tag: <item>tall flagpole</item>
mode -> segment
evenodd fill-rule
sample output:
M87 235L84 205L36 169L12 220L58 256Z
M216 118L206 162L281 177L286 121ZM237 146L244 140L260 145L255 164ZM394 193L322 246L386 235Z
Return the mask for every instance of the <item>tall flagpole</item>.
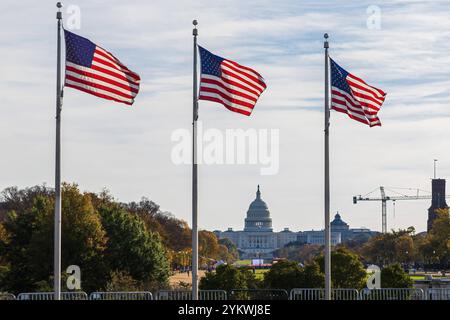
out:
M60 300L61 296L61 216L61 170L60 166L61 160L61 110L62 104L61 97L62 99L61 80L61 25L62 15L61 10L62 4L58 1L57 6L58 10L56 18L57 18L57 65L56 98L56 137L55 160L55 205L54 228L54 300Z
M325 212L325 254L324 252L325 260L325 300L331 300L331 254L330 231L330 196L329 161L329 118L330 114L329 103L329 59L328 50L329 46L328 41L328 34L324 33L325 63L325 108L324 112L325 116L325 128L324 132L325 144L325 185L324 194L325 206L324 204Z
M193 32L193 121L192 126L193 124L192 165L192 300L198 300L198 231L197 216L198 212L197 189L197 131L198 109L197 75L197 39L198 33L197 26L198 22L194 19L193 23L194 27Z

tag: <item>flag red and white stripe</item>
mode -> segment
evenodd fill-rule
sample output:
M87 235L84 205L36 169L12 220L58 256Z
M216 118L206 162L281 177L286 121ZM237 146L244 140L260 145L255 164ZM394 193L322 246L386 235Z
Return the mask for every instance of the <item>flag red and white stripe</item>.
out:
M262 76L254 70L248 67L243 66L233 61L216 56L199 46L201 55L202 69L199 96L199 100L207 100L219 103L232 111L249 116L263 91L267 88Z
M65 86L74 88L99 97L131 105L133 104L135 98L139 91L140 79L139 75L129 69L110 53L102 48L94 44L93 52L88 51L81 42L81 48L68 48L74 51L70 53L76 57L69 60L69 55L66 60L66 67ZM75 42L73 46L79 44Z
M350 118L370 126L381 126L381 122L377 115L384 101L385 101L386 93L381 90L369 85L360 78L353 75L345 71L332 60L331 59L332 65L331 108L339 112L346 113ZM335 73L337 69L337 74Z

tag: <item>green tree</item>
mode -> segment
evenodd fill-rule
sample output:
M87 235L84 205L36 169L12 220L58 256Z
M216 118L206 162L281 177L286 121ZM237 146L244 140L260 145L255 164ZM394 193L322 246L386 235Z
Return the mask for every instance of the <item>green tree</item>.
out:
M134 202L124 205L125 209L129 212L137 214L144 222L148 230L159 234L164 244L167 248L176 252L188 249L191 245L191 230L185 220L178 219L169 213L160 211L160 207L155 203L147 198L143 197L139 203Z
M5 229L9 234L9 243L6 249L5 255L6 259L11 266L11 268L5 280L8 291L16 292L21 291L33 291L36 283L43 280L48 282L51 271L51 261L47 261L45 251L52 250L44 247L42 248L41 265L37 269L35 263L35 257L31 255L33 236L37 233L42 222L45 216L45 211L49 210L49 206L48 199L39 195L34 199L34 203L28 208L24 208L16 207L21 211L10 211L6 217L4 224ZM43 272L44 276L39 275Z
M304 281L301 287L304 288L324 288L325 283L325 279L324 275L320 269L320 267L315 261L304 266L303 271L303 277Z
M163 283L167 283L169 272L169 265L164 247L158 235L147 230L143 221L138 216L129 213L116 205L113 204L108 206L102 206L99 210L102 219L102 223L108 238L107 247L105 251L105 259L109 269L124 272L129 275L135 280L144 282L153 281Z
M143 287L139 286L139 282L135 280L132 276L127 273L123 271L115 271L110 273L110 279L107 284L105 290L109 292L126 292L141 291Z
M353 288L360 289L364 287L366 282L367 274L361 261L359 256L349 251L348 249L341 247L331 252L331 274L332 286L335 288ZM322 274L324 271L324 257L322 255L315 259L321 269Z
M323 250L323 246L313 244L309 244L298 242L292 242L279 249L274 252L274 255L277 257L295 261L305 264L311 263L317 255L319 255Z
M5 227L3 227L3 223L0 223L0 292L5 291L6 291L6 287L5 289L6 283L6 278L9 272L9 267L5 257L6 249L7 246L9 241L9 236L7 232L6 231Z
M237 247L230 239L226 238L221 238L223 239L219 239L218 244L219 242L219 249L220 253L219 258L227 262L228 263L233 263L237 260L239 259L239 255ZM226 248L227 250L220 248L221 246Z
M199 239L199 252L200 256L207 258L217 259L219 256L219 245L218 240L215 234L212 232L204 230L200 230L198 235Z
M413 281L408 274L402 268L399 264L393 264L386 267L381 270L381 288L413 288Z
M404 230L393 231L389 233L381 234L370 239L364 246L362 252L367 261L379 265L386 265L398 262L403 263L408 263L412 261L416 253L416 249L414 245L414 235L415 231L413 227L409 227L408 229Z
M9 235L2 223L0 221L0 266L5 264L7 263L5 258L6 250L7 246L9 242Z
M28 188L23 189L19 189L16 187L9 187L5 189L1 192L0 199L1 206L0 207L0 221L5 221L8 214L10 211L23 212L30 209L33 205L36 197L40 196L48 198L53 196L53 191L44 185L42 186L36 186Z
M440 209L436 210L437 216L433 223L431 230L427 236L429 243L428 255L432 255L433 260L437 260L440 264L447 264L450 260L450 225L449 208L445 209Z
M10 270L9 266L4 265L0 265L0 292L7 291L7 286L6 288L7 283L6 280L8 276L8 274Z
M414 251L413 261L425 264L429 264L432 263L433 250L432 248L427 234L420 234L413 237L414 245L415 250Z
M62 267L63 272L69 265L78 265L82 271L82 286L85 291L94 291L103 286L108 278L107 275L108 271L104 263L104 254L107 239L105 231L101 223L100 215L93 205L90 193L81 193L76 184L63 184L62 193ZM47 243L48 239L53 239L49 234L53 234L53 204L52 209L47 217L46 223L41 229L46 231L42 233L39 239L39 243ZM53 255L52 244L50 247L50 256L52 261ZM38 254L39 246L34 250Z
M27 193L15 204L19 211L10 211L4 225L10 236L10 241L6 251L6 257L11 266L11 271L7 274L8 290L15 292L22 291L33 291L43 286L43 281L50 284L53 271L53 228L54 224L53 217L54 200L45 191L40 194ZM106 280L102 266L102 254L106 240L104 231L101 226L99 217L92 205L89 195L80 193L76 185L63 184L62 191L62 271L70 264L77 264L83 272L82 285L85 290L96 288ZM34 197L33 201L27 197ZM22 196L23 192L18 191ZM18 197L13 197L16 201ZM30 208L26 206L32 204Z
M294 288L319 288L324 286L324 276L319 267L316 263L310 263L303 267L298 264L300 263L293 261L283 260L274 264L270 270L264 274L264 285L266 288L277 289L284 289L288 291Z
M245 268L239 268L229 265L219 265L215 271L206 273L205 277L201 278L199 286L200 286L200 289L209 290L224 290L229 291L233 289L253 289L258 288L259 282L255 277L252 271Z
M278 262L274 264L270 270L264 274L264 286L267 288L273 288L291 290L292 288L296 288L303 287L304 280L303 271L297 262L284 260Z

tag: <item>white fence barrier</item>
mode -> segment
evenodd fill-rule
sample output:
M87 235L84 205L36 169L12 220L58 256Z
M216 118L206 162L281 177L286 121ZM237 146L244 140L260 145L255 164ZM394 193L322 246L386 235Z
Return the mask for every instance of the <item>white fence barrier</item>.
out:
M290 291L290 300L325 300L325 290L316 288L312 289L304 288L295 288ZM340 288L338 289L332 289L331 294L331 300L358 300L358 290L354 289L348 289Z
M199 296L200 300L227 300L227 292L223 290L200 290L199 292Z
M192 291L188 290L160 290L157 294L157 300L192 300ZM226 291L222 290L199 290L199 300L227 300L227 295Z
M229 299L232 300L289 300L289 295L287 291L283 289L234 289L230 291Z
M424 300L425 296L423 290L421 289L394 288L393 288L384 288L380 289L364 289L360 291L359 296L359 300Z
M332 289L331 296L332 300L445 300L450 301L450 288L431 288L426 290L418 289L392 288L385 288L381 289L364 289L359 292L355 289ZM226 291L222 290L199 290L199 300L212 300L243 299L247 300L262 299L283 300L288 298L286 290L241 290L237 289L231 291L229 297ZM61 300L153 300L153 296L151 292L93 292L89 296L84 292L61 292ZM295 288L290 291L289 300L324 300L325 292L324 288ZM7 293L0 293L0 300L54 300L54 296L53 292L39 292L35 293L20 293L16 298L13 294ZM189 290L160 290L156 295L156 300L191 300L193 293Z
M354 289L338 288L340 289L332 289L332 293L331 291L332 296L332 300L357 300L358 298L359 293L358 290Z
M425 297L426 300L450 300L450 288L431 288L426 290Z
M153 296L151 292L94 292L89 295L89 300L153 300Z
M38 292L36 293L20 293L17 298L19 300L54 300L54 293L52 292ZM61 292L61 300L88 300L88 295L84 292Z
M325 295L325 290L323 289L318 289L310 288L312 289L306 288L295 288L290 291L290 300L323 300Z

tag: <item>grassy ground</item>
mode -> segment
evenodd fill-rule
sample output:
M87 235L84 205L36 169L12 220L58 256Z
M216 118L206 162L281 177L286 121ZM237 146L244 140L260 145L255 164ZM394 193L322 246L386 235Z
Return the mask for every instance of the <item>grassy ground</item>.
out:
M263 280L264 276L264 272L265 273L269 271L269 269L256 269L255 272L255 277L258 279ZM251 264L251 260L239 260L235 262L234 265L239 267L244 266L250 266Z
M234 263L236 266L240 266L251 265L251 260L239 260Z
M190 272L189 275L185 272L179 273L177 272L169 278L169 282L171 286L175 286L179 285L180 282L192 285L192 275ZM205 276L205 271L201 270L199 270L199 279Z
M410 278L414 280L425 280L425 275L410 275ZM434 279L445 278L441 276L443 275L439 275L433 274L433 277Z

